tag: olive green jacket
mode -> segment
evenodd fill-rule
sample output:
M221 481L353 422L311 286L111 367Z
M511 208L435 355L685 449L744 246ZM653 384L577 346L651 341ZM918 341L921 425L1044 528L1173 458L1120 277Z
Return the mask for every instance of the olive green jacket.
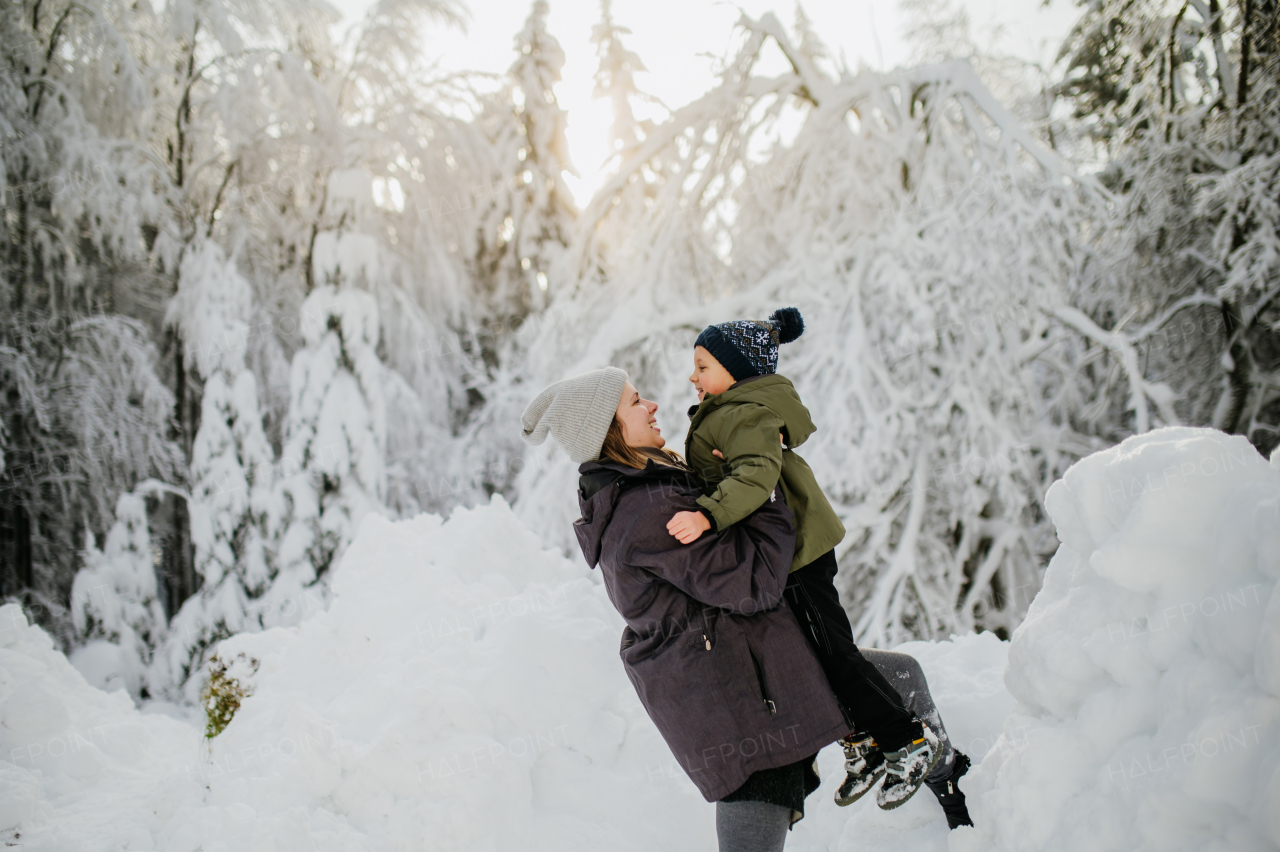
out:
M820 488L809 465L791 449L801 444L816 430L809 413L788 378L774 374L739 381L722 394L705 396L703 402L689 411L692 421L686 441L685 456L690 466L701 475L708 489L697 501L710 517L719 531L747 517L769 499L780 479L785 498L796 519L797 537L791 571L803 567L834 548L845 536L845 529ZM712 454L717 448L724 456L723 461ZM779 442L779 432L784 436L786 447Z

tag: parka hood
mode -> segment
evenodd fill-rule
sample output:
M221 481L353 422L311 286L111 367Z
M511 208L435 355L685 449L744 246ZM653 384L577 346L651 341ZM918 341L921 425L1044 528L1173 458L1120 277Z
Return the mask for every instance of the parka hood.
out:
M599 561L603 536L612 518L621 489L619 484L623 478L640 473L640 471L610 462L591 461L579 466L580 477L578 494L581 517L574 522L574 531L586 562L591 569L595 568ZM603 474L614 475L614 480L607 480Z
M604 536L612 520L622 492L631 487L656 480L687 479L690 473L677 467L660 464L651 458L643 469L637 469L612 461L600 460L583 463L579 468L580 477L578 494L581 518L574 522L574 530L585 559L592 570L598 565Z

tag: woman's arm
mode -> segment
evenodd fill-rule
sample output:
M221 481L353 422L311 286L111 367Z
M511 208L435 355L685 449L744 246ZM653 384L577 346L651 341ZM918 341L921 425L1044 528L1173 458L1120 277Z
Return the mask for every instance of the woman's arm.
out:
M651 530L633 527L629 536L631 544L620 556L623 563L646 570L674 585L686 594L704 604L743 614L750 614L774 608L780 602L792 561L795 539L793 516L778 491L755 512L717 535L704 536L690 544L681 544L660 525ZM670 512L665 510L640 513L636 525L653 525L653 519L669 517ZM670 511L689 510L690 500L685 495L669 495Z

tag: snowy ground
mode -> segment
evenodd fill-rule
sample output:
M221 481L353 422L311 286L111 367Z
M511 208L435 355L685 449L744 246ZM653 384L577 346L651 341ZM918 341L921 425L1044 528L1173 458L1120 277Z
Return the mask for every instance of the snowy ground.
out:
M621 624L596 576L550 550L497 498L487 507L394 523L370 516L337 571L332 604L297 627L235 637L222 645L221 656L257 660L254 691L225 732L207 744L197 722L134 709L125 693L95 690L13 606L0 609L0 833L11 848L30 850L442 850L715 849L713 810L683 775L638 703L616 656ZM983 765L970 777L978 829L950 832L927 790L902 809L884 814L869 801L841 810L831 802L840 760L833 747L820 755L824 784L788 841L788 850L902 849L1177 848L1179 831L1185 848L1275 849L1280 832L1265 804L1280 795L1276 755L1280 710L1280 605L1272 596L1280 559L1280 471L1234 440L1202 430L1164 430L1093 457L1074 468L1047 501L1065 543L1027 620L1009 645L987 634L903 646L921 660L954 741ZM1153 614L1220 595L1222 605L1237 598L1248 588L1250 605L1219 619L1186 614L1184 627L1155 642ZM1130 757L1183 755L1158 786L1137 780ZM1181 752L1219 735L1249 738L1227 758ZM1203 477L1178 466L1211 458L1240 467ZM1149 488L1142 476L1181 469L1185 487Z

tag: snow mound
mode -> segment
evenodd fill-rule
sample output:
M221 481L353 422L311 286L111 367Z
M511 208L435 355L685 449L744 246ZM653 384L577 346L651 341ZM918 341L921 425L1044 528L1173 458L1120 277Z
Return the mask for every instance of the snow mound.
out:
M418 849L427 837L435 850L515 849L654 848L687 831L710 843L705 808L693 785L650 784L649 769L659 775L668 751L640 705L616 655L622 625L602 586L523 527L499 496L488 507L456 511L446 524L433 514L395 523L373 514L364 522L333 581L334 600L328 609L296 627L234 637L222 643L218 654L258 660L253 694L213 744L208 780L211 801L273 812L331 806L380 849ZM660 822L635 818L645 812L666 814Z
M40 628L28 624L18 604L0 606L0 839L26 850L152 849L154 824L137 813L120 813L144 803L147 810L171 811L199 795L192 785L185 790L171 782L183 778L183 767L198 763L200 734L193 726L171 718L139 714L124 688L108 693L92 688Z
M1243 850L1280 849L1280 845L1280 686L1280 480L1280 454L1269 465L1245 439L1207 429L1169 428L1138 436L1076 463L1048 492L1045 501L1062 541L1026 619L1011 639L1006 683L1017 703L996 746L967 784L976 829L956 831L951 841L952 850L1079 850L1084 849Z

